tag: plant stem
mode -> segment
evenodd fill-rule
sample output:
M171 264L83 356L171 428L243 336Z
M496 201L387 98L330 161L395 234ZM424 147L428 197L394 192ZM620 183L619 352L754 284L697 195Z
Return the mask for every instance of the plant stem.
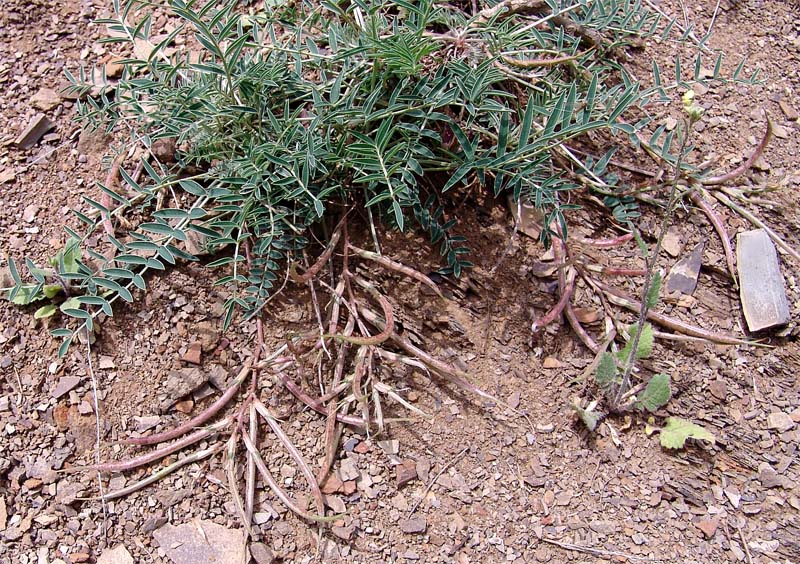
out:
M658 237L655 245L650 256L645 258L646 264L646 272L636 331L632 337L632 346L624 367L623 375L612 406L614 410L619 409L624 396L630 387L631 377L641 337L650 307L648 296L653 283L657 260L661 250L663 240L672 223L677 204L681 196L678 180L690 134L694 123L690 118L685 121L685 130L682 136L680 149L676 158L675 167L676 173L671 184L668 204L663 216Z

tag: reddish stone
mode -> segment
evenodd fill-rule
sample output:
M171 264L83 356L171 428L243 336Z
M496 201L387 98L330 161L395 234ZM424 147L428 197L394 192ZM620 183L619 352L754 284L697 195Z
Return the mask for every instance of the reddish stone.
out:
M65 431L68 425L69 411L69 406L64 404L58 404L53 411L53 415L54 421L59 431Z
M703 532L705 536L709 539L713 537L718 527L719 523L719 519L703 519L696 523L697 527Z
M399 464L396 468L397 484L400 487L417 478L416 465L415 461L411 459L406 459Z
M371 448L369 444L367 442L363 441L361 442L360 442L353 448L354 452L361 454L365 454L369 452Z
M336 493L342 490L343 483L342 482L335 473L332 472L328 474L327 479L320 485L320 489L322 493L327 494L331 494Z
M182 356L182 360L186 362L198 365L201 364L202 347L200 342L195 342L190 345L186 353Z

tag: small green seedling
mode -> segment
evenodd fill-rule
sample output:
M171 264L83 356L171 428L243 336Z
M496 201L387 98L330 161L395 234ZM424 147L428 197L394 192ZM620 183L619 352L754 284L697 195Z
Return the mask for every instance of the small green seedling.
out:
M78 239L70 238L62 250L48 260L51 268L39 268L30 259L26 260L26 265L36 283L24 283L13 260L9 260L8 270L15 286L3 289L4 297L16 305L24 306L47 299L53 300L61 296L66 296L70 286L59 273L70 274L78 273L80 264L81 252ZM79 297L70 297L60 304L50 303L40 307L34 312L34 319L42 319L51 317L59 311L65 313L69 310L80 309L81 301Z
M641 386L629 390L626 378L626 368L637 360L648 358L652 355L655 339L655 333L651 323L644 323L640 329L637 322L627 329L631 337L623 348L616 352L602 352L595 370L595 381L613 411L618 413L632 410L653 413L667 404L672 396L670 374L660 373L653 375L637 396L636 392ZM674 449L683 448L688 438L702 439L714 443L715 438L711 433L698 425L677 417L669 417L664 428L654 427L654 418L650 417L645 430L648 435L655 431L660 431L660 443L666 448ZM598 401L593 401L584 407L579 400L574 400L570 406L590 431L594 431L605 414L595 411ZM661 282L661 275L655 271L652 283L646 294L647 307L652 308L657 304Z

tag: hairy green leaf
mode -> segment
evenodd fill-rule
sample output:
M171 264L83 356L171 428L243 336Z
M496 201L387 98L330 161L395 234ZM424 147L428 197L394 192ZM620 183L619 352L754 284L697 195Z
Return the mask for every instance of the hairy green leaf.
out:
M57 285L43 285L42 291L45 297L49 298L53 298L63 291L62 286L55 284Z
M661 273L657 271L653 273L653 275L651 284L647 291L646 298L647 308L653 308L657 304L659 297L662 281Z
M613 354L608 352L604 352L601 357L596 369L595 378L598 384L601 388L606 389L616 382L618 374L616 362Z
M41 307L34 312L34 319L39 319L51 317L53 315L58 311L58 307L54 304L50 304Z
M12 291L8 293L8 298L14 305L26 305L44 299L45 297L41 284L22 284L15 287Z
M660 430L660 442L663 447L673 449L679 449L684 447L686 442L689 438L707 441L713 444L715 443L715 436L704 428L696 424L681 418L675 417L671 417L666 420L666 426Z
M655 340L654 329L650 323L645 323L640 333L636 354L636 358L640 359L643 358L648 358L652 353Z
M601 419L602 415L592 410L584 408L573 402L570 406L578 415L587 428L591 431L595 431L598 423Z
M650 380L638 400L637 405L640 409L645 409L648 411L653 412L667 404L671 397L670 376L667 374L656 374Z

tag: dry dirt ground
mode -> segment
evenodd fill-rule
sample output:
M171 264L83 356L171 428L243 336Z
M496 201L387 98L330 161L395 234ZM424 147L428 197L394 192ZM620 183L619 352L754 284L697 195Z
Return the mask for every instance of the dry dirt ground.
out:
M590 436L565 408L572 397L584 394L583 373L593 357L561 322L530 343L531 311L542 314L552 302L553 280L534 276L542 250L533 241L517 237L502 268L492 277L487 275L512 234L504 208L494 205L466 219L479 268L473 275L478 291L441 306L407 283L396 284L394 298L405 302L436 355L466 367L479 386L524 411L527 420L415 372L399 374L394 384L431 419L392 409L409 420L391 424L383 436L364 437L346 430L335 470L343 483L330 487L330 506L346 509L346 517L320 534L292 515L266 490L258 488L256 539L280 562L336 561L361 562L800 562L800 467L797 456L800 410L797 376L800 360L796 333L766 339L774 348L718 346L660 340L644 372L667 371L673 376L676 396L659 415L678 415L700 423L717 435L717 445L694 444L677 453L661 449L656 437L644 434L644 420L611 419ZM94 562L107 549L122 542L137 563L169 562L153 533L166 523L181 524L200 518L234 529L239 527L219 456L188 466L156 484L103 507L96 499L95 476L54 471L94 459L95 418L86 347L76 346L64 360L57 360L56 344L30 313L2 302L0 316L0 563ZM0 14L0 239L3 254L40 260L60 246L69 210L102 179L103 140L80 140L71 100L36 93L64 86L63 71L111 55L94 42L102 31L90 21L107 13L110 2L95 0L38 1L4 0ZM721 0L712 45L727 52L727 71L746 55L746 70L762 69L765 81L757 86L715 85L697 97L707 112L697 140L697 161L717 157L719 170L728 170L752 150L764 129L764 109L780 127L757 169L740 180L741 185L776 185L774 210L752 207L794 246L800 248L800 219L796 196L800 174L800 9L794 0ZM134 452L113 442L142 427L167 428L190 415L158 408L169 398L168 373L187 366L180 359L194 340L204 342L202 372L223 380L252 351L253 323L221 337L219 297L210 287L214 273L187 266L151 279L147 297L106 321L93 350L105 459ZM678 212L677 251L707 241L696 300L659 304L660 309L703 326L740 334L743 323L736 291L716 273L725 267L720 243L697 209ZM278 411L292 440L314 465L323 455L324 419L300 408L280 386L265 380L259 393ZM269 342L314 320L304 293L289 293L267 318ZM295 495L302 496L301 480L282 449L266 438L262 449L271 468ZM436 267L421 238L387 237L387 248L418 267ZM662 2L663 10L708 27L717 1ZM56 127L29 151L12 145L19 131L41 110ZM800 312L797 261L781 256L794 322ZM673 45L649 43L645 55L672 64ZM600 259L633 266L634 246L617 249ZM718 205L732 234L750 228L746 221ZM589 236L597 219L583 212L573 217L574 226ZM601 303L579 287L577 304L600 313ZM212 399L199 397L178 407L192 415ZM144 470L113 478L114 489L145 475ZM629 163L650 165L642 155L625 155ZM665 253L665 268L678 259Z

